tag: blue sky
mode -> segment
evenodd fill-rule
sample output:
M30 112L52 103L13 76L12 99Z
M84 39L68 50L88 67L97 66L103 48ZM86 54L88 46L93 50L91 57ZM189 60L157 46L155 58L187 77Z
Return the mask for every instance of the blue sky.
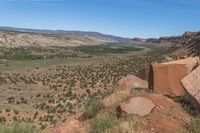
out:
M200 0L0 0L0 26L8 26L24 28L49 29L72 30L91 31L95 31L119 36L128 37L145 37L143 38L175 35L179 35L187 31L200 31Z

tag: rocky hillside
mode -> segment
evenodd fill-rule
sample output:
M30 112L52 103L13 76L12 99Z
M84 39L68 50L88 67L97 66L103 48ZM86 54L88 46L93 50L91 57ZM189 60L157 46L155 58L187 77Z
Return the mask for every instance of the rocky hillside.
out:
M0 27L0 46L6 47L10 47L29 46L72 46L91 45L98 45L108 43L120 43L127 42L130 40L129 39L107 35L95 32L91 32L71 31L62 31L42 30L20 29L16 28Z
M174 45L171 48L172 52L173 51L177 50L177 53L181 56L197 56L195 55L199 56L200 54L200 32L186 32L186 33L179 37L173 38L168 38L167 41L168 41ZM166 40L161 40L161 41L165 41Z
M169 45L171 46L169 50L171 52L172 52L179 57L192 56L200 56L200 32L187 32L180 36L164 37L162 37L156 40L149 40L145 42L148 43L155 43L165 45Z

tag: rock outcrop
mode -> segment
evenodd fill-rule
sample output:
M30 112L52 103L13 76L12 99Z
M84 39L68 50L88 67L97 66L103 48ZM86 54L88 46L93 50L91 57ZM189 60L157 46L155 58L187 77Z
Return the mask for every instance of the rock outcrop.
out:
M120 102L129 97L130 97L131 93L131 89L136 88L148 88L148 83L146 81L142 80L139 78L135 76L131 75L126 77L125 77L120 80L118 84L118 86L111 95L102 100L102 106L106 107L112 105L113 105Z
M185 95L185 91L181 83L181 80L195 69L199 64L199 57L190 57L185 59L173 61L157 64L153 64L150 66L149 75L149 89L153 90L164 95L175 96L181 96Z
M154 107L155 107L154 103L150 100L146 98L142 97L138 97L140 96L136 97L133 97L124 102L123 101L117 109L119 115L123 114L121 113L132 114L142 116L144 116L150 114Z
M160 38L159 41L158 39L159 44L165 44L167 43L171 45L171 48L170 46L169 51L173 53L177 56L181 58L187 56L200 56L200 32L187 32L181 36L173 37Z
M162 63L163 64L183 64L187 67L188 71L188 73L192 72L199 64L200 59L198 58L200 57L189 57L184 59L173 61Z
M123 78L118 82L118 86L119 85L117 89L120 90L129 90L133 88L146 88L148 87L148 83L145 81L135 76L131 75L128 76Z
M141 96L151 100L155 105L156 106L153 110L147 117L148 123L147 121L146 127L147 125L146 129L152 133L176 133L180 131L185 131L183 130L187 127L187 123L189 123L191 116L186 113L178 103L176 103L171 99L165 96L158 94L145 94Z
M188 75L188 71L185 65L181 64L152 64L150 68L149 77L149 89L153 90L158 93L165 95L172 96L181 96L185 95L185 91L181 83L181 81L184 77Z
M186 90L189 97L194 104L195 105L200 109L200 66L196 68L192 73L185 77L182 81L182 83L185 89Z
M125 107L127 108L123 109L129 113L134 110L135 112L133 113L137 113L141 114L142 111L143 113L143 109L147 111L146 112L142 114L148 114L143 116L137 115L120 115L123 117L119 117L120 121L119 129L122 129L115 132L125 131L129 133L175 133L185 131L186 127L192 117L186 113L179 104L174 102L173 100L168 97L158 94L153 94L147 93L132 98L126 102L122 102L127 106L129 106L129 108ZM149 105L146 106L142 104L144 103L150 103L150 107ZM136 107L136 103L141 105ZM136 99L141 98L141 100L135 100L136 97ZM129 101L133 98L133 102ZM117 115L119 112L119 110L117 110ZM140 108L143 106L145 108ZM153 106L153 111L152 109ZM136 109L141 109L139 110Z

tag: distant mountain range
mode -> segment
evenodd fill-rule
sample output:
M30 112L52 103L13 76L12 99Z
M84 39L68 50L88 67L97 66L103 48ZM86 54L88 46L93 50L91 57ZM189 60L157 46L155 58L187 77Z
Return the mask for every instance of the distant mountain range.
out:
M8 27L0 27L0 46L4 45L5 46L10 46L10 45L14 46L18 46L17 41L23 41L19 46L38 44L44 46L50 46L54 45L59 46L68 46L89 45L96 45L108 43L118 43L131 44L135 44L139 45L155 43L159 42L159 39L153 38L146 39L140 38L132 38L134 39L129 38L125 38L111 35L103 34L98 32L80 31L75 31L55 30L51 30L31 29L22 28ZM7 37L8 37L6 41L2 38ZM44 38L45 40L49 39L47 42L43 41ZM27 42L26 38L27 38L31 39ZM41 40L37 40L37 35L39 35L38 39L40 39ZM14 34L7 34L5 33L16 33ZM4 37L2 36L1 38L2 33L4 33ZM23 37L20 35L23 35L27 37ZM9 42L9 38L13 38L10 40ZM17 40L15 42L15 39L19 39ZM32 35L32 38L29 36ZM62 39L62 40L59 39L63 38ZM53 39L54 41L51 40Z
M174 51L179 57L190 56L200 56L200 32L185 32L182 36L172 37L161 38L159 39L159 43L163 43L164 44L166 43L171 44L170 51Z
M4 27L0 27L0 46L7 47L31 46L72 46L93 45L97 45L114 43L138 45L146 45L153 44L166 46L167 45L171 46L169 50L171 51L175 51L177 53L181 56L194 55L200 55L200 32L187 32L184 34L180 36L176 36L155 38L150 38L146 39L140 38L132 38L134 39L120 37L109 35L104 34L96 32L75 31L53 30L49 30L27 29L22 28Z
M200 56L200 31L198 32L185 32L183 35L177 36L161 37L157 39L155 38L144 39L140 38L136 38L132 39L132 41L133 43L147 45L152 44L162 46L167 46L168 48L167 52L168 51L174 53L175 56L181 58L183 58L189 56Z
M34 33L38 34L51 36L58 37L75 37L79 38L79 37L83 38L87 38L87 37L91 39L92 37L93 39L96 38L104 42L113 43L111 42L120 43L129 43L131 39L127 38L120 37L116 36L103 34L98 32L81 31L73 31L57 30L48 30L32 29L21 28L9 27L0 27L0 32L5 31L13 32L17 32L17 30L20 34L20 32L27 33Z

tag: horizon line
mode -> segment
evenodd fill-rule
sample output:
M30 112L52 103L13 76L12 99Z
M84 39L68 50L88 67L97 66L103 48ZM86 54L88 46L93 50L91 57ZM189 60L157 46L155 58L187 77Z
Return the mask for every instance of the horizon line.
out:
M25 30L33 30L46 31L44 30L49 31L62 31L66 32L64 31L69 32L84 32L99 33L104 35L108 35L111 36L124 38L131 39L139 38L142 39L149 39L153 38L158 39L162 37L177 37L182 35L187 32L200 32L200 31L186 31L178 35L167 35L155 37L140 37L134 36L136 37L132 36L134 37L121 36L107 33L99 32L100 31L85 30L72 30L62 29L58 29L44 28L45 29L41 28L32 28L22 27L8 26L4 26L0 25L0 29L2 28L9 28ZM34 31L31 33L36 33L38 32L34 32ZM32 32L30 31L25 31L28 32ZM7 29L3 29L5 30ZM23 32L22 30L21 32Z

